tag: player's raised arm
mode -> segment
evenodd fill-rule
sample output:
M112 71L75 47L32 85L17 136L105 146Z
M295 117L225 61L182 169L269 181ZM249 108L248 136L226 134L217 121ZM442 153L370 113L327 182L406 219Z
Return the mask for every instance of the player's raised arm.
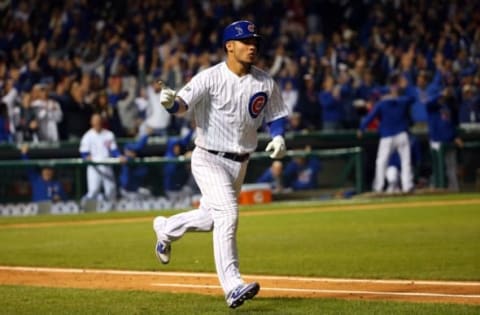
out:
M171 114L180 114L185 112L188 110L188 106L181 98L176 96L177 92L174 90L168 87L161 81L159 83L163 86L160 95L160 102L163 107Z

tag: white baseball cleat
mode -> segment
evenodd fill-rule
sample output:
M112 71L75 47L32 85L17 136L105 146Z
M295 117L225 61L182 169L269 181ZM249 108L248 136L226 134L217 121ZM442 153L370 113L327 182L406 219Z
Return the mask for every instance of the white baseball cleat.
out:
M235 308L240 306L247 300L251 299L256 296L260 289L260 285L256 282L248 284L243 284L239 286L230 292L225 300L230 308Z
M155 247L155 253L160 262L164 264L168 264L170 260L171 246L170 244L162 240L160 240L160 236L165 226L167 218L159 216L153 220L153 228L155 232L157 237L157 241Z
M169 244L167 244L161 241L157 241L155 248L155 252L157 257L160 261L160 262L164 264L168 264L170 259L171 245Z

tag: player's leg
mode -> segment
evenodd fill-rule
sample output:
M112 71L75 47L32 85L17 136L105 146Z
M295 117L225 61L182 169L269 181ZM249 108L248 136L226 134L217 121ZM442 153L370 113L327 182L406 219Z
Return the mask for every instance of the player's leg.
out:
M440 142L436 141L430 141L430 150L432 163L431 186L434 188L444 188L443 185L444 181L443 176L444 175L443 171L443 167L441 167L443 164L441 159L443 159L443 156L441 156Z
M192 158L192 171L199 188L202 194L201 205L209 209L213 219L213 238L215 262L218 276L223 290L227 294L243 283L239 271L236 238L236 233L238 221L238 211L237 196L244 178L246 170L247 162L241 163L229 160L219 156L211 154L202 149L196 148L193 153Z
M413 188L413 178L411 158L411 150L409 138L407 133L403 132L395 137L394 140L400 157L401 165L401 174L402 192L410 192Z
M195 209L190 211L180 213L176 215L167 218L160 216L155 218L153 222L153 228L157 237L157 243L155 249L157 256L162 263L168 263L170 258L170 246L171 242L179 239L188 231L193 231L204 232L211 231L213 227L213 220L210 209L201 201L199 209ZM193 165L201 165L205 163L199 161L199 159L195 153L192 155L192 171L196 169ZM202 175L197 175L201 178L203 175L201 168L199 168Z
M238 198L246 173L248 162L241 163L228 161L230 168L230 173L235 179L233 183L233 196L229 193L230 202L235 206L229 209L230 215L222 214L220 210L213 212L214 228L214 248L216 267L219 278L223 276L225 284L222 286L226 294L227 294L238 288L239 284L243 284L244 282L240 275L237 245L238 213Z
M445 166L448 184L448 189L451 191L457 192L459 191L459 187L457 173L457 163L456 152L455 148L445 148L444 152L445 156L444 155Z
M385 174L389 158L391 154L392 150L392 137L383 137L379 139L379 143L376 160L375 175L373 185L373 190L376 192L382 192L385 182Z
M399 172L397 167L392 165L387 167L386 173L387 187L387 193L392 193L397 192L399 191L398 187L399 183Z
M164 221L158 220L156 225L154 219L154 229L157 235L158 240L168 243L179 239L188 231L207 232L212 230L213 226L213 220L209 209L200 206L200 208L177 214L167 218Z
M211 231L213 227L213 221L209 209L200 206L200 208L178 214L167 218L162 216L158 216L153 221L153 229L156 235L157 241L155 245L155 253L159 260L164 264L170 263L171 242L179 239L188 231L195 231L204 232Z
M100 175L95 168L95 167L91 165L87 167L87 192L86 197L88 200L92 200L96 199L99 195L100 191L101 191L102 179Z
M105 166L103 165L98 167L99 170L102 175L102 182L106 201L112 202L115 201L116 197L116 183L113 168L110 166Z
M238 257L236 236L238 221L238 206L237 199L241 189L245 176L248 162L239 163L223 159L224 166L233 180L233 204L232 201L231 191L226 192L228 196L224 201L228 202L225 207L226 211L217 209L212 212L214 220L214 231L213 235L214 241L214 250L216 267L220 282L225 293L227 305L231 308L235 308L243 304L245 300L251 299L256 296L260 289L260 285L256 282L248 283L244 283L240 275ZM235 207L228 207L232 204Z

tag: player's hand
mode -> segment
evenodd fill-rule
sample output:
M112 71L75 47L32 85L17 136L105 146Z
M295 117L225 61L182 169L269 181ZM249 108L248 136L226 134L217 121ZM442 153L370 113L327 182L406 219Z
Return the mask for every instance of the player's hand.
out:
M176 91L169 88L164 85L162 85L162 89L160 95L160 101L161 105L167 109L167 110L171 109L174 105L174 103L176 95Z
M283 158L286 154L286 147L284 139L282 136L278 135L273 138L268 144L265 150L266 151L268 152L273 151L271 155L269 156L273 159L279 159Z
M120 155L119 158L119 162L122 164L124 164L128 162L128 158L126 156L122 155Z

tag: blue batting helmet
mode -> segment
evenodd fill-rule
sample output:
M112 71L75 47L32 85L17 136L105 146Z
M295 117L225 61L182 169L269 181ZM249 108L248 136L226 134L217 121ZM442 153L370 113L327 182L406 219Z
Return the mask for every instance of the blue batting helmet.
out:
M232 23L225 28L223 34L223 44L230 40L238 40L250 38L261 38L261 36L256 33L256 25L251 22L246 20L237 21Z

